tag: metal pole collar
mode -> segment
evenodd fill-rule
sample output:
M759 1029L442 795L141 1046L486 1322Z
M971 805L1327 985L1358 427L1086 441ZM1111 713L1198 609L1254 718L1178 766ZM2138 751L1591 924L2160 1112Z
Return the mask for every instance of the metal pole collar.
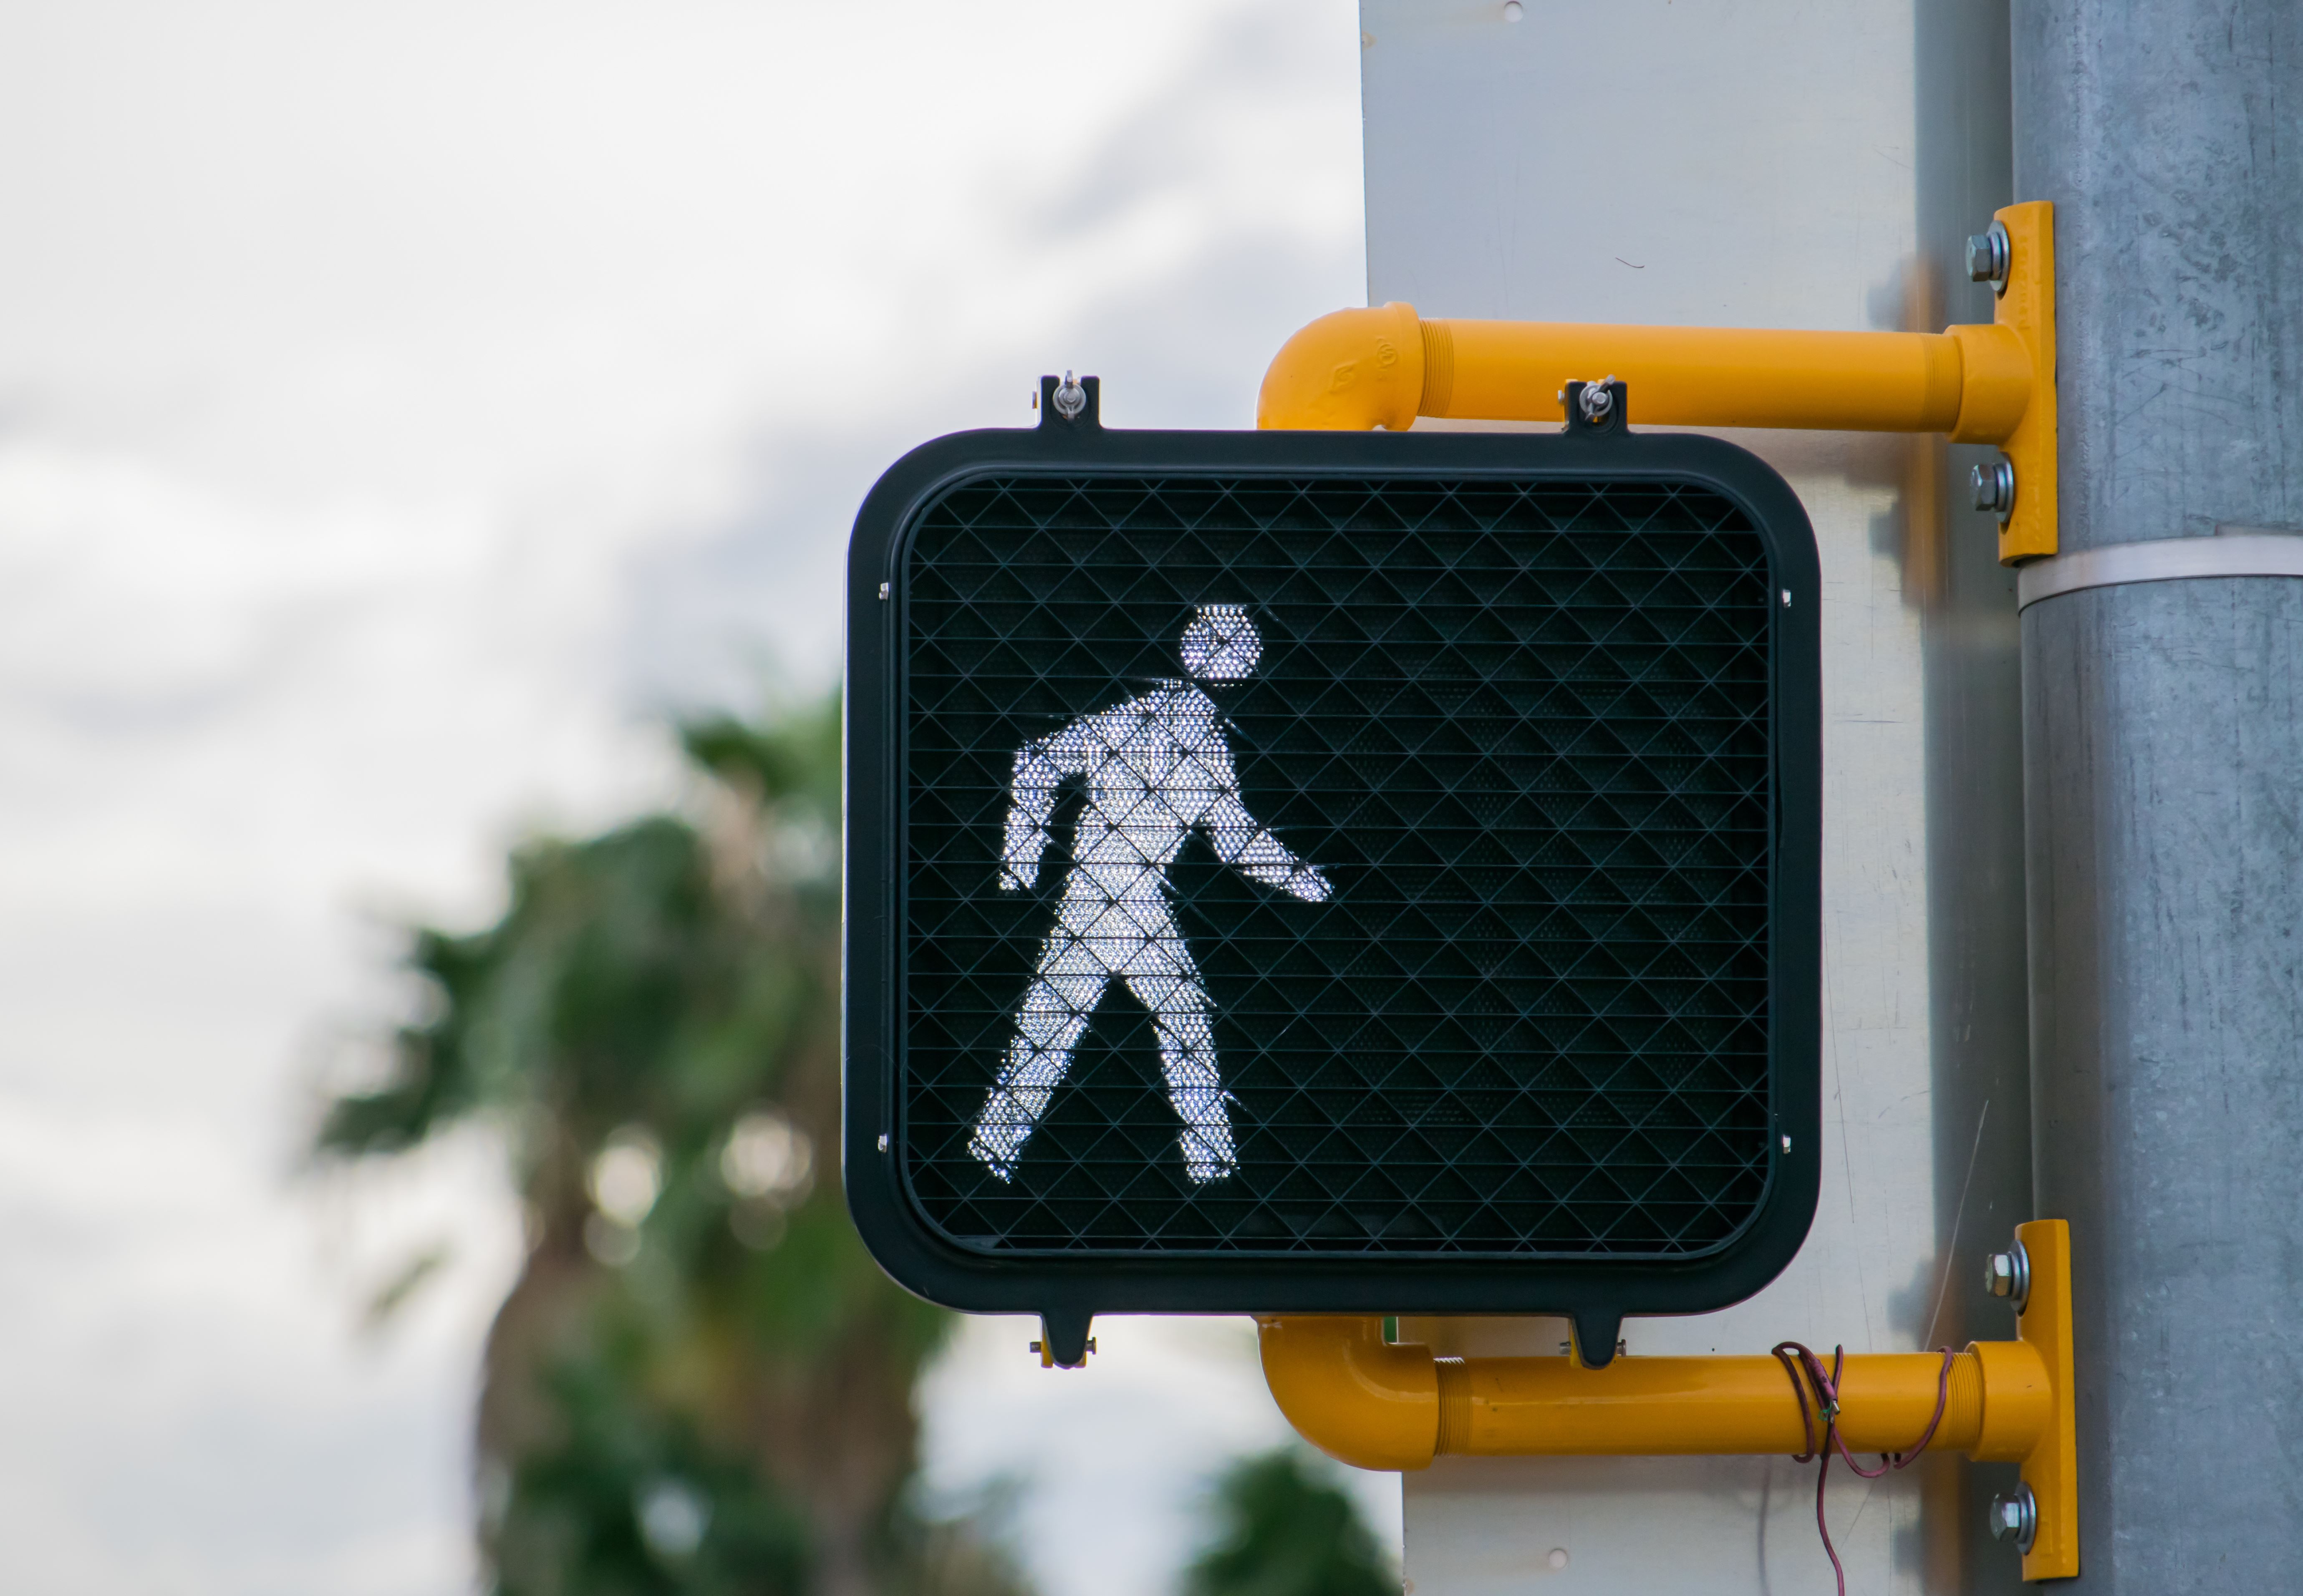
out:
M2303 535L2234 528L2206 537L2180 537L2113 545L2061 554L2028 563L2018 570L2018 610L2057 595L2085 589L2137 583L2202 578L2258 577L2303 578Z

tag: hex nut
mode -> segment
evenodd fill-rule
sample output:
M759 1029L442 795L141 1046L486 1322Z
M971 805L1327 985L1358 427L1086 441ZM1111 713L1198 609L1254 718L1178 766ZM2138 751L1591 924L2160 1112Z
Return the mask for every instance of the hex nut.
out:
M2030 1283L2029 1259L2019 1238L2008 1249L1988 1254L1985 1266L1984 1287L1988 1295L2007 1300L2020 1315L2027 1309Z
M2014 504L2016 487L2012 463L2003 454L1996 461L1975 466L1970 474L1973 508L1978 511L1996 513L2004 525L2011 516Z
M2003 292L2008 279L2012 262L2012 241L2004 224L1995 221L1987 232L1969 237L1966 247L1966 264L1970 281L1976 283L1989 283Z
M2037 1524L2037 1501L2029 1487L2020 1483L2013 1493L1995 1496L1987 1511L1987 1524L1994 1540L2013 1540L2018 1552L2029 1554L2036 1541Z

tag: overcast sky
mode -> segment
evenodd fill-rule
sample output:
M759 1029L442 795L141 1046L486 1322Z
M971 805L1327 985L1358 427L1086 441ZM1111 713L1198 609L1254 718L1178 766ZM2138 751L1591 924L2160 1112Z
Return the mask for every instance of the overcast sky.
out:
M1303 320L1362 299L1356 23L1349 0L836 4L0 0L0 1558L8 1588L52 1593L432 1593L468 1590L467 1416L479 1336L517 1262L517 1223L491 1146L474 1137L350 1180L292 1179L316 1087L394 1013L390 925L411 916L477 925L498 906L504 844L536 827L589 827L680 795L663 713L823 686L837 673L837 570L849 519L871 477L911 443L958 426L1024 424L1038 373L1099 371L1113 425L1249 426L1263 363ZM1026 1366L1016 1326L986 1323L931 1384L931 1463L944 1485L1018 1471L1042 1481L1024 1518L1048 1595L1152 1596L1181 1546L1190 1480L1224 1451L1278 1435L1237 1325L1103 1328L1096 1368L1059 1378ZM364 1333L359 1305L407 1247L438 1236L455 1247L447 1278L400 1322Z

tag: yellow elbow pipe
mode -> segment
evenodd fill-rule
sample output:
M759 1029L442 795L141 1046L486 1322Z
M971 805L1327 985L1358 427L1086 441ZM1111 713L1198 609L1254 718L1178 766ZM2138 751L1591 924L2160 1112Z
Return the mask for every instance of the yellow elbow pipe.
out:
M1626 1357L1595 1370L1562 1357L1440 1360L1440 1452L1470 1455L1796 1455L1810 1445L1784 1365L1772 1356ZM2049 1423L2053 1406L2045 1364L2030 1347L2013 1342L2007 1357L1988 1356L1975 1345L1953 1358L1942 1420L1929 1443L1933 1448L1974 1452L1988 1440L1995 1449L2013 1445L2019 1457ZM1850 1355L1841 1382L1840 1432L1857 1453L1902 1453L1925 1432L1936 1408L1944 1361L1938 1353Z
M1421 1344L1385 1345L1378 1319L1290 1317L1262 1321L1260 1339L1267 1381L1285 1415L1307 1440L1340 1460L1366 1469L1420 1470L1437 1455L1531 1456L1791 1455L1811 1443L1784 1365L1772 1356L1650 1357L1623 1355L1595 1370L1567 1357L1438 1358ZM2021 1341L1974 1344L1953 1358L1941 1421L1929 1445L1991 1458L2024 1457L2054 1421L2054 1396L2047 1365L2037 1349ZM1925 1431L1936 1408L1944 1361L1938 1353L1850 1355L1841 1382L1840 1432L1857 1453L1904 1451Z
M1435 1358L1427 1345L1387 1343L1379 1318L1286 1315L1259 1320L1261 1359L1269 1386L1282 1413L1303 1437L1342 1463L1376 1471L1420 1471L1438 1455L1525 1456L1796 1455L1820 1434L1803 1424L1790 1372L1774 1356L1653 1357L1621 1355L1597 1369L1568 1357ZM1942 1414L1928 1448L1961 1451L1979 1461L2017 1461L2039 1505L2038 1538L2025 1557L2025 1578L2066 1577L2078 1572L2075 1416L2068 1225L2046 1220L2017 1228L2030 1274L2016 1340L1974 1342L1953 1358L1947 1384L1941 1353L1850 1355L1839 1383L1838 1432L1853 1453L1908 1453L1927 1430L1942 1391Z
M1258 426L1264 428L1404 430L1421 417L1558 422L1565 384L1611 375L1627 383L1638 419L1665 425L1949 433L1955 441L2001 442L2015 429L2029 402L2032 364L2018 333L1999 325L1955 327L1943 334L1844 333L1419 318L1411 306L1395 302L1375 309L1338 311L1312 323L1289 340L1269 367L1259 399Z
M1954 325L1939 334L1839 333L1420 318L1405 303L1321 317L1289 339L1268 368L1258 400L1259 428L1405 431L1418 417L1558 422L1565 384L1615 376L1628 384L1630 418L1665 426L1942 432L1954 443L2003 444L2013 470L2014 502L2003 509L1999 556L2010 564L2058 550L2055 361L2052 205L2037 200L2001 208L2012 262L1990 325Z
M1320 317L1292 335L1269 367L1259 395L1258 426L1263 429L1334 430L1406 430L1414 421L1425 392L1424 333L1413 307L1394 301L1380 308L1341 310Z
M1388 1471L1414 1471L1430 1465L1438 1441L1439 1409L1438 1371L1429 1348L1420 1344L1394 1345L1384 1341L1380 1319L1293 1315L1259 1321L1262 1365L1274 1399L1298 1432L1327 1454L1358 1467Z

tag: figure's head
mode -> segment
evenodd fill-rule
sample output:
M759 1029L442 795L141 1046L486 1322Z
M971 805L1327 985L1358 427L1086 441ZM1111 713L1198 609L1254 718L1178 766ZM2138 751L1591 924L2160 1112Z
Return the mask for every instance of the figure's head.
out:
M1243 604L1210 604L1200 606L1194 619L1185 627L1179 647L1185 669L1195 678L1211 681L1238 680L1252 675L1261 654L1261 639Z

